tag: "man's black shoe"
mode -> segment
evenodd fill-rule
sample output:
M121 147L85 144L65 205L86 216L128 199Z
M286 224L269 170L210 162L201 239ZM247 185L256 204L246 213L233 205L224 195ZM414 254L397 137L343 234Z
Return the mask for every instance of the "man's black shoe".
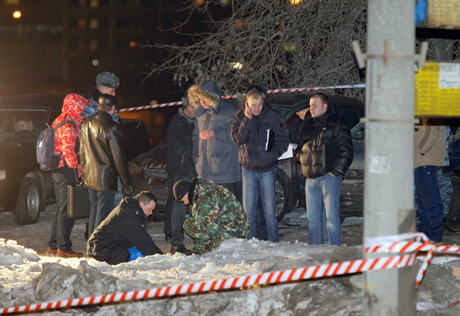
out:
M173 255L177 252L179 252L188 256L191 255L192 255L193 252L192 251L187 249L182 243L181 245L177 246L172 246L171 249L171 255Z

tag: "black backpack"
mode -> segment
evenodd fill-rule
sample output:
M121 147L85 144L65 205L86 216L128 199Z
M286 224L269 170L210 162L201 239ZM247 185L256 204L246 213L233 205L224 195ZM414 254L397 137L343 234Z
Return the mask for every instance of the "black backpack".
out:
M59 155L55 155L55 131L60 127L65 124L71 124L76 130L76 124L70 120L66 120L56 125L54 128L49 127L41 131L38 138L36 148L36 153L37 161L42 171L48 171L56 169L59 165L60 158L62 157L62 153L59 153Z

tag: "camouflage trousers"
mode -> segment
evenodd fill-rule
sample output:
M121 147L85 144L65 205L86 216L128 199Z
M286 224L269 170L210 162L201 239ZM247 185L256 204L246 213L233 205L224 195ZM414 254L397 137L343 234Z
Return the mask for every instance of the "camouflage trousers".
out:
M239 223L235 222L226 224L220 223L214 223L202 227L196 226L194 218L190 218L185 221L183 226L184 230L194 241L194 252L198 254L203 254L219 246L223 240L234 238L247 238L249 231L249 225L246 223Z

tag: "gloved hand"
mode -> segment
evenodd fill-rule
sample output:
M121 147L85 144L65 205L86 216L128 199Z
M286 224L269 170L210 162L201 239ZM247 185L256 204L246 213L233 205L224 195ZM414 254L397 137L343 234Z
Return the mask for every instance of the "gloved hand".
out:
M131 185L124 185L122 189L123 197L130 196L133 194L133 189Z

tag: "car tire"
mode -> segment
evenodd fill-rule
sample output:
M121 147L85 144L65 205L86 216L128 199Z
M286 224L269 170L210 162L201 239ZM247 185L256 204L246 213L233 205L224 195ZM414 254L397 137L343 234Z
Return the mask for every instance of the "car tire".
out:
M285 214L289 213L289 194L285 180L278 174L276 176L275 190L276 198L276 213L278 221L279 222L284 218Z
M43 197L41 186L35 178L25 177L22 182L20 190L19 195L13 215L14 215L15 222L19 225L24 225L33 224L38 222L40 216L40 212L44 210L45 204L42 198Z

